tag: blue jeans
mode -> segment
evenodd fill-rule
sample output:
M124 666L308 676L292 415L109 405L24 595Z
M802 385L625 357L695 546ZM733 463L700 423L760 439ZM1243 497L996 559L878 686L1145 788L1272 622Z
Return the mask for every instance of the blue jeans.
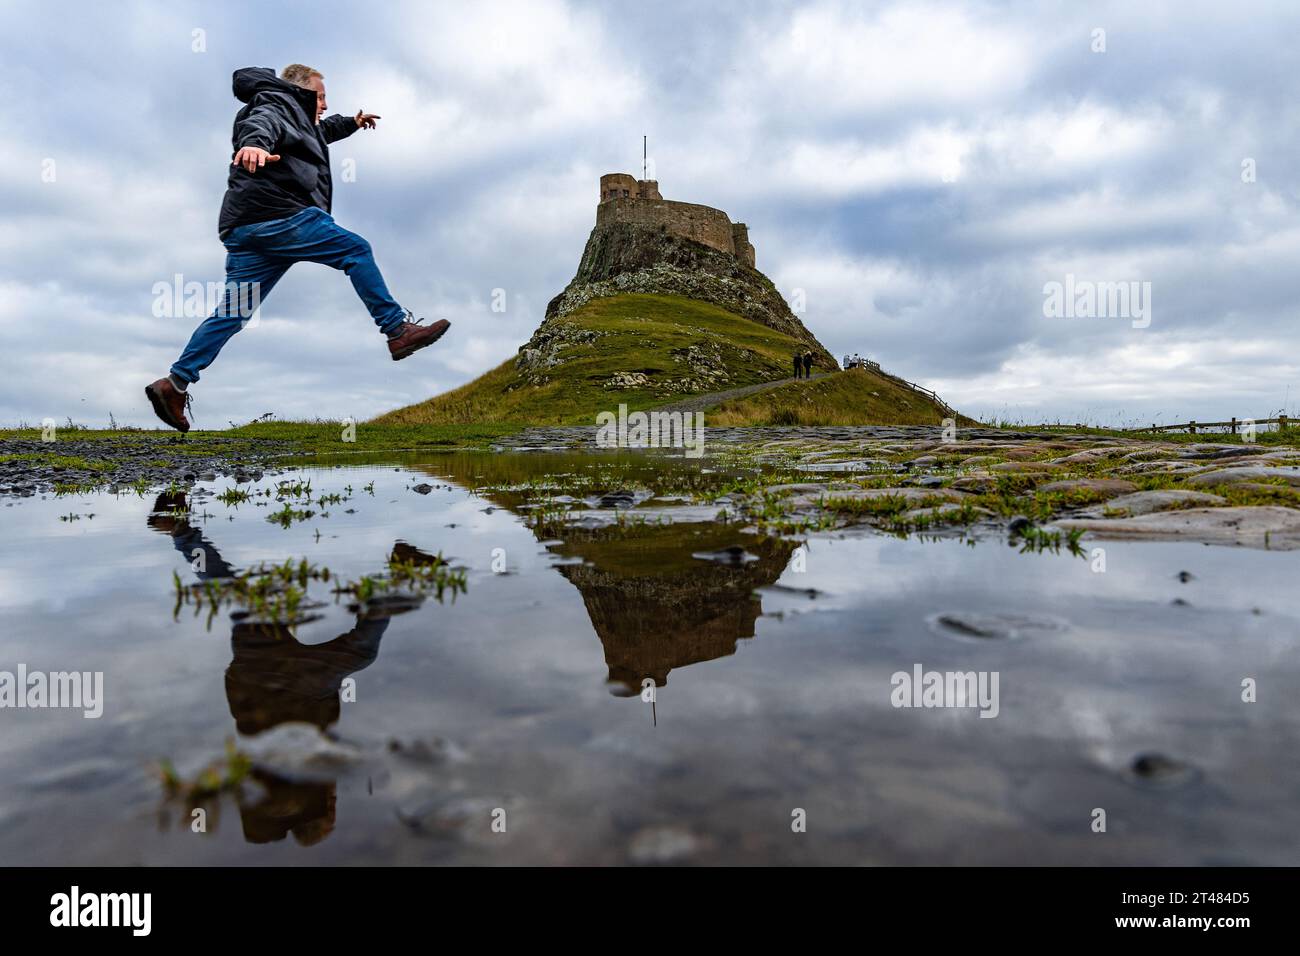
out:
M337 225L330 215L318 207L309 207L291 217L240 226L232 230L223 241L227 249L225 294L223 302L194 332L179 359L169 371L188 384L199 381L199 372L209 366L229 339L248 322L252 305L264 300L289 267L300 260L321 263L345 272L382 333L388 334L401 326L406 313L389 293L367 240Z

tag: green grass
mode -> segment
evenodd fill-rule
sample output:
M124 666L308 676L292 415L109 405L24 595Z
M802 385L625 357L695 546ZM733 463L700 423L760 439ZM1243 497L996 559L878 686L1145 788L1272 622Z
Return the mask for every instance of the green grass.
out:
M626 403L630 409L645 409L687 398L690 393L669 393L662 384L692 376L689 364L675 360L673 352L694 345L719 345L729 380L701 390L711 392L781 379L790 375L790 355L801 344L791 337L701 301L666 295L628 294L594 300L556 323L601 333L594 341L571 345L560 353L563 361L541 373L552 378L541 385L531 385L516 370L514 357L468 384L440 396L378 416L374 425L443 425L476 423L593 424L595 413ZM607 389L603 386L618 372L642 372L652 381L649 388Z
M1016 431L1051 432L1061 432L1063 436L1110 437L1175 444L1248 444L1240 433L1234 434L1224 429L1209 430L1202 427L1197 433L1154 431L1148 429L1128 430L1085 425L1081 427L1059 423L1038 425L1003 421L997 421L984 426ZM1300 426L1290 425L1285 429L1279 430L1275 425L1259 426L1253 444L1272 446L1300 446Z
M232 455L262 453L272 450L266 443L285 443L284 451L315 453L356 453L405 449L485 447L493 441L518 430L518 426L503 424L397 425L356 424L354 442L344 441L344 422L317 420L260 422L227 430L194 430L182 436L169 429L136 430L78 429L73 433L76 441L101 441L122 447L149 444L156 448L159 439L176 439L166 445L166 452L178 456L215 454ZM0 460L32 460L94 470L106 470L112 467L100 458L53 456L40 454L4 455ZM0 429L0 439L40 439L40 429ZM174 463L161 457L150 463L164 466Z
M343 422L317 421L313 422L259 422L213 435L290 442L299 450L319 452L362 452L383 450L462 447L484 447L499 438L518 430L518 426L502 423L409 424L395 423L358 423L355 427L355 442L343 442Z
M112 466L104 462L92 460L78 456L67 456L50 453L29 453L21 454L0 455L0 463L6 463L16 461L28 461L41 464L47 467L58 470L65 469L100 471L108 470Z

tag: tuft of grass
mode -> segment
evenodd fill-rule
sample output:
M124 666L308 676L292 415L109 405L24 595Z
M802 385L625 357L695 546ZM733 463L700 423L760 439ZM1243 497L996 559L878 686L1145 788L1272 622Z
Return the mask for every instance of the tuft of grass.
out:
M360 605L386 593L411 593L419 595L433 593L439 602L443 601L445 593L449 591L454 602L456 594L465 591L467 575L465 569L453 569L440 553L426 560L390 558L385 572L378 575L368 575L335 588L335 593L353 596Z
M185 780L178 774L171 760L162 757L158 762L157 771L167 797L183 800L191 804L197 804L225 792L238 790L252 770L252 761L247 755L237 749L233 738L227 738L224 757L200 771L192 780Z
M267 521L279 525L283 528L288 529L295 523L309 520L317 516L317 512L310 509L294 508L290 503L286 502L281 509L266 516Z
M236 506L251 500L252 494L246 490L235 487L231 487L224 490L216 496L217 500L228 506Z
M1079 557L1086 557L1086 553L1080 543L1083 533L1083 529L1072 529L1064 535L1059 531L1050 531L1032 524L1020 530L1018 535L1022 543L1021 553L1040 553L1048 550L1058 554L1063 546L1073 555Z
M193 584L185 584L178 573L173 570L173 585L176 596L173 616L177 617L183 606L192 605L196 615L206 607L208 626L223 606L237 606L249 609L259 620L289 622L296 620L304 602L310 581L330 582L330 570L302 559L298 563L288 559L282 564L263 564L229 578L212 578Z

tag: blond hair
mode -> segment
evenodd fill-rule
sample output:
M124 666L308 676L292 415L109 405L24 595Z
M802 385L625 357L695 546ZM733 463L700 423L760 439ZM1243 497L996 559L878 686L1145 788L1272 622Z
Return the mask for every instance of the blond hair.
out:
M295 63L287 66L282 70L281 78L288 82L297 86L306 88L312 77L319 77L323 79L323 74L317 70L302 64Z

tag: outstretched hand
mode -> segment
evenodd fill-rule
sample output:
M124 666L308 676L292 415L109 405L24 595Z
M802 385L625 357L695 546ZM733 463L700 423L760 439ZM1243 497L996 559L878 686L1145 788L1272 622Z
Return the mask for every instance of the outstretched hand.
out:
M359 129L376 129L376 121L382 117L378 115L365 113L364 111L359 111L354 118Z
M254 173L268 162L275 162L281 159L280 154L271 154L266 150L256 147L247 146L239 149L232 160L232 165L241 165L250 173Z

